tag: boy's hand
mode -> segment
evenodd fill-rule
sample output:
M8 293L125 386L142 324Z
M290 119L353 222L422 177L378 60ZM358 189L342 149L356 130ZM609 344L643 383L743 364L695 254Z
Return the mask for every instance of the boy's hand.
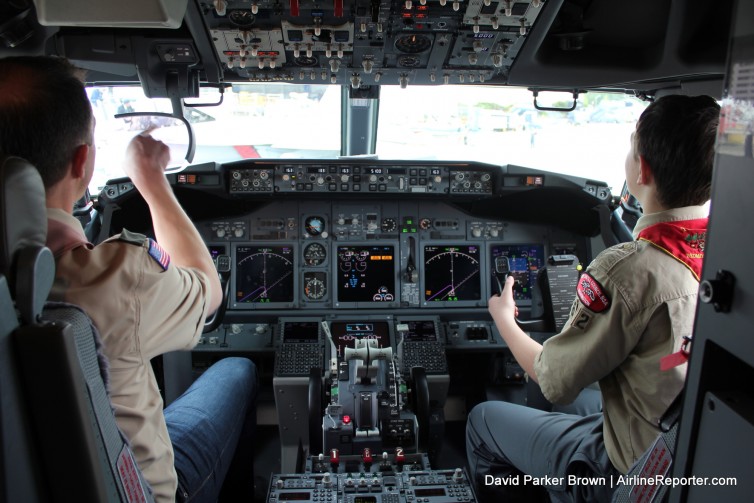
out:
M505 282L504 288L501 295L495 295L488 300L488 309L494 320L495 319L503 319L513 321L514 318L518 316L518 311L513 296L513 286L515 281L512 276L508 276Z

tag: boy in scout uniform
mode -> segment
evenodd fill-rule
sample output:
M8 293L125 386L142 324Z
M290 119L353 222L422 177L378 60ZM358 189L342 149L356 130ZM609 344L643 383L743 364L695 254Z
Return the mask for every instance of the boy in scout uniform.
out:
M659 420L682 389L687 365L683 364L661 371L661 359L679 351L684 337L692 334L707 222L704 204L709 200L719 106L711 97L666 96L651 104L638 120L625 165L628 189L640 202L644 211L633 231L635 241L616 245L600 253L580 277L570 317L561 333L540 345L515 325L515 303L512 296L513 278L508 277L502 295L490 298L488 311L520 366L539 384L545 397L554 404L572 402L585 386L598 381L604 410L588 416L551 413L504 402L486 402L472 409L467 422L467 455L471 473L483 501L532 501L549 496L558 501L608 501L616 475L627 473L632 464L649 448L659 433Z
M129 440L137 462L152 489L157 502L216 500L240 437L245 439L235 456L248 460L247 479L254 478L249 433L253 431L257 377L255 365L246 358L229 358L218 362L163 412L163 403L149 359L170 351L191 349L197 342L207 316L216 311L223 299L220 282L210 255L199 234L176 199L163 172L170 158L167 146L144 133L133 138L126 151L124 169L149 206L157 240L125 231L95 247L88 242L78 220L72 216L73 205L84 193L93 175L95 154L94 119L79 71L63 58L18 58L0 59L0 152L25 158L37 167L45 184L48 213L48 246L56 258L56 277L51 298L78 305L86 311L101 335L104 351L109 360L110 396L118 425ZM247 480L247 497L253 498L253 480Z

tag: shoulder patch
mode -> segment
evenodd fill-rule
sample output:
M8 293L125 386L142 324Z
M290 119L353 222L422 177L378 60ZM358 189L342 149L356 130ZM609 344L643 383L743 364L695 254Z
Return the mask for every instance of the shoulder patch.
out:
M123 229L116 239L131 244L142 246L148 239L145 235L131 232L125 229Z
M148 237L149 247L148 252L149 256L153 258L160 266L163 270L167 270L170 262L170 258L168 253L155 241Z
M588 273L583 273L580 277L577 286L577 295L584 306L593 312L598 313L605 311L610 308L610 299L604 291L604 287Z
M593 315L589 313L587 309L580 307L577 312L573 317L573 322L572 320L571 326L577 329L582 330L586 330L590 323Z

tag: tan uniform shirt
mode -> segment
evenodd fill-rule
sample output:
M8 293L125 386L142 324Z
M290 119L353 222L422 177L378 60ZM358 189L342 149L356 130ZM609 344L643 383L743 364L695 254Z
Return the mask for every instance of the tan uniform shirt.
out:
M600 253L586 271L600 284L610 300L609 309L596 313L590 310L577 297L573 304L570 317L561 333L546 341L539 356L535 361L534 368L545 397L553 403L571 403L585 386L598 381L602 393L604 421L604 440L609 459L624 474L657 437L659 420L674 399L682 391L687 364L664 372L660 370L660 358L679 350L684 337L692 334L699 283L684 264L645 241L635 241L614 246ZM706 211L700 206L675 209L641 217L634 230L634 236L647 227L660 222L698 219L706 217Z
M48 245L56 257L56 278L51 298L75 304L83 308L91 318L102 336L105 354L109 358L111 397L118 425L130 441L137 462L153 491L157 502L174 502L177 485L173 451L163 414L163 402L149 361L153 357L170 351L191 349L199 339L208 308L206 301L208 282L206 275L197 270L177 267L171 264L165 270L149 253L149 241L143 236L126 232L120 237L114 237L95 247L88 243L78 220L61 210L48 209Z

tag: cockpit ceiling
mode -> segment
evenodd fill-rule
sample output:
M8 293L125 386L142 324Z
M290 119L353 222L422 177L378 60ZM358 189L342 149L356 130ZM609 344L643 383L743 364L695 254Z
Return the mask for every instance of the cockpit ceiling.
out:
M90 70L89 79L102 82L141 82L148 96L195 96L200 83L243 82L283 82L345 85L367 96L374 85L418 85L469 84L508 85L564 89L615 88L646 92L701 81L722 82L733 1L611 0L338 0L323 2L312 0L190 0L178 29L110 27L75 26L39 26L31 2L0 0L0 38L6 43L0 54L45 52L67 56Z

